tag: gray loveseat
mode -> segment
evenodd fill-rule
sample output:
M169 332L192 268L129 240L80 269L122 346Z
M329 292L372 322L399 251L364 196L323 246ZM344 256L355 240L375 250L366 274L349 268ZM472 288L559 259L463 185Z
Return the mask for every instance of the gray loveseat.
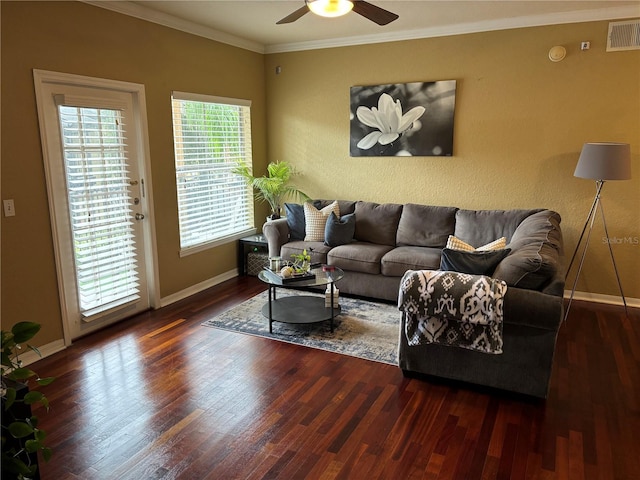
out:
M508 287L504 299L503 354L494 355L436 344L409 346L401 328L399 351L399 365L406 374L416 372L508 390L538 397L547 397L557 333L562 320L564 281L564 256L559 214L545 209L521 210L468 210L450 207L409 204L378 204L370 202L338 201L340 216L354 214L355 229L352 241L332 247L322 241L304 242L304 216L299 207L288 205L287 217L266 223L262 230L268 242L270 256L280 256L285 260L305 249L311 251L312 261L337 266L345 271L345 275L338 285L341 293L397 302L401 278L409 270L440 270L442 253L450 234L473 246L484 245L505 236L509 253L496 266L490 277L505 281ZM318 208L326 207L331 201L317 200L313 204Z

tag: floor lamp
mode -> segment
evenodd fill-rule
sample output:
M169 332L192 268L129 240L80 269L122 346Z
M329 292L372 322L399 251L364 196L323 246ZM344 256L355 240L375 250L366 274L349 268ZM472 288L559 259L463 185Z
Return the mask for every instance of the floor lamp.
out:
M609 251L626 314L627 314L627 306L609 238L604 212L600 199L605 181L610 180L626 180L631 179L630 145L622 143L584 143L574 174L575 177L596 180L596 194L567 271L568 275L582 243L585 233L587 233L582 253L564 319L566 321L575 292L577 283L583 266L595 218L598 210L600 211L603 223Z

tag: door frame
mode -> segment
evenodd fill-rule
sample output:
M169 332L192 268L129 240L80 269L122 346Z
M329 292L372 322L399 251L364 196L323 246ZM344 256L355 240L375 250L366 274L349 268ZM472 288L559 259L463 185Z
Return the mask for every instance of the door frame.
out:
M71 345L72 341L70 322L74 320L68 317L67 294L62 274L64 267L60 251L68 246L63 245L57 233L57 226L61 224L60 216L56 211L56 203L52 186L54 182L48 145L50 144L47 129L42 127L45 123L46 112L44 106L44 86L55 84L64 86L81 87L131 94L133 105L133 118L138 134L137 140L140 176L145 179L146 211L143 226L143 234L145 246L144 253L150 308L157 309L160 301L159 288L159 274L157 258L157 245L155 231L155 222L148 128L145 89L141 84L35 69L33 73L42 148L53 242L64 339L65 346Z

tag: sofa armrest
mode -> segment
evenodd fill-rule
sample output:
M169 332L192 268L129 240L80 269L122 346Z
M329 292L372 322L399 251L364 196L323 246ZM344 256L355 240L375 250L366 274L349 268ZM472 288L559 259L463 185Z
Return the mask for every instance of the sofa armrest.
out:
M289 241L289 227L286 218L281 218L274 220L265 223L262 228L263 234L267 240L268 244L269 256L274 257L281 255L281 246Z
M559 274L563 274L563 241L560 226L560 214L549 210L543 210L527 217L518 225L507 246L512 252L500 262L493 273L493 277L506 281L509 286L513 286L537 290L541 290Z

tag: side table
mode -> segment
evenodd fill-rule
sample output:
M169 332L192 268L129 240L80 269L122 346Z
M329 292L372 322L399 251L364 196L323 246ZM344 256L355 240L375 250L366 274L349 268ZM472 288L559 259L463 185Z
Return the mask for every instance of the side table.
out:
M264 253L268 255L268 243L265 237L261 234L244 237L239 239L238 258L238 271L240 275L247 275L247 257L248 253Z

